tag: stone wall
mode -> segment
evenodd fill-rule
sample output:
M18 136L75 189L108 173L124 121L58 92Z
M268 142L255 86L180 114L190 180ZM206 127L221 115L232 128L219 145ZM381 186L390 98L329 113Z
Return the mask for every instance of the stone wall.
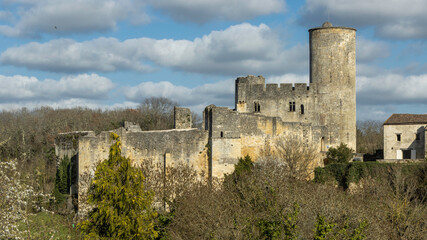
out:
M416 151L416 159L425 159L426 143L426 137L425 124L409 124L407 125L384 125L384 159L397 159L397 150L403 150L412 149ZM400 140L399 142L396 135L400 134ZM417 134L419 134L419 140L417 140Z
M257 113L261 115L276 117L279 117L285 121L292 122L302 122L311 123L319 121L316 118L318 109L316 109L317 103L316 84L307 85L302 83L290 84L269 84L265 85L265 79L261 76L256 77L252 76L236 79L236 108L238 112L247 113Z
M174 109L174 128L177 129L188 129L192 127L192 114L190 110L191 109L178 107L175 106Z
M222 178L224 174L230 174L234 169L234 164L238 163L238 158L248 155L255 161L258 159L267 143L270 139L283 135L295 135L301 138L305 142L309 144L315 145L319 152L321 151L321 138L326 135L327 131L324 126L312 126L311 124L298 122L284 122L281 118L266 116L254 113L242 113L223 107L208 106L205 110L205 120L209 122L205 124L211 137L209 143L212 149L211 166L211 176Z
M79 145L79 138L82 136L93 136L96 134L92 131L74 131L76 132L62 133L58 134L55 139L55 153L58 158L58 160L68 157L70 159L77 154ZM59 160L58 162L57 164L59 164Z
M87 191L88 183L86 182L89 176L93 176L97 163L108 158L110 147L113 143L110 138L110 133L115 132L120 136L122 144L122 155L131 159L134 165L138 165L147 160L151 160L161 166L172 166L180 162L185 163L193 167L196 171L209 173L208 150L208 131L203 131L196 129L178 129L151 131L137 131L138 127L130 126L128 122L127 128L122 127L115 130L102 132L96 136L94 132L76 132L58 135L55 141L56 153L59 159L69 157L76 170L73 174L72 179L76 179L71 188L70 193L75 196Z
M198 171L202 171L207 172L208 162L205 151L206 145L208 142L208 132L195 129L174 129L170 130L148 131L125 133L119 133L122 138L122 149L123 155L130 158L137 164L146 159L150 159L157 163L169 165L173 165L179 162L182 162L194 167ZM169 162L167 162L165 157L168 152L170 157Z

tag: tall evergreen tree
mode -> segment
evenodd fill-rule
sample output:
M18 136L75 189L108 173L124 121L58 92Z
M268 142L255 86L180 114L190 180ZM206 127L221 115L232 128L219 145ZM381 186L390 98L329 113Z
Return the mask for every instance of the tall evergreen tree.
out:
M111 138L116 141L110 148L109 158L98 164L92 184L89 190L89 203L96 207L89 214L89 218L80 224L80 228L85 239L98 239L102 238L127 239L154 239L158 235L154 228L154 220L157 214L152 208L153 193L144 190L144 177L140 169L132 166L130 159L121 156L121 143L118 135L111 132Z

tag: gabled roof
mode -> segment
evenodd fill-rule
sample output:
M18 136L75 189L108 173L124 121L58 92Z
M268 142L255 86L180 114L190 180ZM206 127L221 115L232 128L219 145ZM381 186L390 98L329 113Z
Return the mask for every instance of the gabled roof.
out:
M395 125L414 124L427 124L427 114L392 114L384 123L384 125Z

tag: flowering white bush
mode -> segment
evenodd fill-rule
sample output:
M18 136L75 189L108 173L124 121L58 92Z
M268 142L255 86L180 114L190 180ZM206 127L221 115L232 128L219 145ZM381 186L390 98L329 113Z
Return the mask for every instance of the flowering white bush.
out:
M49 196L37 191L30 185L24 182L29 179L23 179L20 173L17 169L17 159L13 160L0 160L0 239L22 239L28 234L28 230L26 226L28 223L28 215L31 210L35 210L40 211L45 209L39 204L42 204L49 200Z

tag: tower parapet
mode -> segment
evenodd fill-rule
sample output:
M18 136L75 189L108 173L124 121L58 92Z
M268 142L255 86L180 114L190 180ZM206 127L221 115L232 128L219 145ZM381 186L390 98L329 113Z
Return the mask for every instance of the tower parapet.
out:
M283 84L271 83L265 84L265 79L261 76L257 77L251 76L246 77L240 77L236 79L236 97L235 101L236 111L248 113L253 112L263 112L263 114L268 116L283 117L276 111L273 113L262 111L258 103L263 102L265 107L266 101L276 101L274 102L282 101L286 102L289 97L292 102L296 98L301 98L301 96L308 97L306 96L315 94L317 88L314 83L309 86L305 83L281 83Z

